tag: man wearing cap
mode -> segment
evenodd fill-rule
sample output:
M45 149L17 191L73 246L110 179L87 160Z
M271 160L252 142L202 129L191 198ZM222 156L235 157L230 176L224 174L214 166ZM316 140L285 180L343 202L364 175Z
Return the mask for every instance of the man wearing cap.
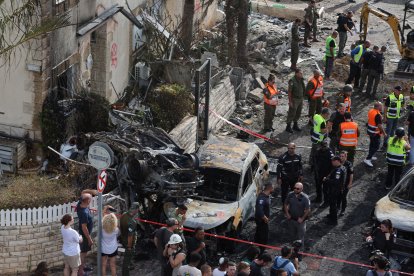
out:
M328 224L335 225L337 224L337 216L338 218L337 210L337 206L342 190L345 185L346 175L346 168L341 164L341 160L340 156L334 156L331 161L332 163L333 169L329 175L325 177L324 181L328 187L329 207Z
M395 131L398 125L398 120L401 116L401 111L404 104L404 97L402 93L402 86L395 86L393 92L389 94L385 101L384 117L383 120L386 124L386 136L384 140L383 149L386 149L388 138L394 136Z
M273 191L273 186L271 182L267 182L264 187L264 189L258 196L256 200L255 216L256 228L255 238L255 242L261 244L267 244L268 240L269 229L270 209L270 196ZM264 250L264 247L260 247L261 254Z
M130 209L121 216L120 221L120 226L121 240L122 244L125 249L125 253L122 268L122 276L130 276L129 271L131 262L135 247L136 240L137 222L138 214L139 210L137 201L131 204Z
M345 122L342 122L339 127L339 133L338 131L339 141L339 149L347 152L348 159L350 162L354 162L355 153L358 142L358 138L360 135L360 133L357 122L353 122L351 113L347 112L344 115L345 119Z

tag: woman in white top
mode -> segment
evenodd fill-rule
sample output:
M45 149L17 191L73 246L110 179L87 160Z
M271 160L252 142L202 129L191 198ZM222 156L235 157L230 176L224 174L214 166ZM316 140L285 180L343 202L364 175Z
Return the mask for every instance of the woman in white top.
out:
M74 219L72 215L67 214L62 217L61 221L62 225L61 230L63 241L63 245L62 250L64 257L64 265L65 263L64 272L64 276L77 276L79 267L81 263L80 254L80 245L79 245L82 241L82 237L78 233L78 232L70 227L74 224Z
M103 275L106 275L106 270L108 258L109 258L109 262L112 276L116 276L116 257L118 254L118 246L117 237L119 236L120 232L117 226L118 222L116 216L112 213L103 216L102 228L103 226L102 233L102 240L101 244L102 248L102 271Z

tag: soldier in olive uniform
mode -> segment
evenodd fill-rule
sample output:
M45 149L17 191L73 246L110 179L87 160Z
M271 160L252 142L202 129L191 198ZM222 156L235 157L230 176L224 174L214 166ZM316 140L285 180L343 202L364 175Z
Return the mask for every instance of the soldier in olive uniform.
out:
M308 40L310 37L311 32L313 23L313 8L315 4L315 1L311 0L307 8L305 8L305 12L304 23L305 27L304 42L304 46L307 47L311 47L309 43L308 44Z
M286 132L293 133L293 130L298 131L302 131L301 130L298 125L298 121L300 117L302 109L304 96L305 92L305 85L301 69L295 69L295 74L289 81L288 92L289 104L289 108L287 117L287 121ZM292 120L294 122L293 129L291 128L291 124Z
M319 40L317 38L317 19L319 18L319 14L315 5L315 3L313 0L312 9L313 17L312 24L313 38L313 42L319 42ZM311 2L312 4L312 1Z
M292 40L291 43L291 69L294 70L297 68L296 66L299 56L299 34L298 30L300 22L301 22L300 19L296 19L293 23L291 31Z
M136 240L137 222L139 208L138 210L138 205L135 201L131 206L129 210L122 215L120 219L120 223L121 241L125 250L124 258L122 268L122 276L129 276L129 268L134 252Z

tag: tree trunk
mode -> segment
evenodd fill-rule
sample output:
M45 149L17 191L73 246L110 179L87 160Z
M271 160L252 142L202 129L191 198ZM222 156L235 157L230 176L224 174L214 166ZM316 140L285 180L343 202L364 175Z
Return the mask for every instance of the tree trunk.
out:
M226 0L225 12L226 16L226 20L227 40L228 38L227 46L228 52L227 54L228 58L228 62L231 66L235 66L236 64L236 55L235 50L236 46L235 27L237 19L237 12L235 7L236 5L235 4L237 0Z
M238 15L237 38L237 61L238 65L242 68L247 68L248 66L247 51L246 47L248 30L248 11L249 7L248 6L248 0L238 0L239 5L238 6Z
M185 0L184 4L181 30L181 34L180 35L184 51L184 54L188 56L190 53L193 35L193 24L194 14L195 4L195 0Z

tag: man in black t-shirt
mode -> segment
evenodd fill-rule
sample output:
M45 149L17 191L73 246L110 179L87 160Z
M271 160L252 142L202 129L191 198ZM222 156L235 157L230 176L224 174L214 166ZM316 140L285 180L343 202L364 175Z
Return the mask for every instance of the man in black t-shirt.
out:
M352 11L348 11L346 15L343 14L339 15L339 17L337 21L338 26L337 30L339 34L339 47L337 57L341 58L340 57L344 56L344 55L343 51L346 45L347 39L347 35L348 31L352 36L352 29L354 26L353 20L352 22L353 13Z
M384 46L381 47L381 51L379 51L379 47L375 46L374 47L374 51L372 54L372 56L369 67L369 71L367 87L366 91L366 95L372 97L370 98L375 98L375 97L380 79L384 72L384 52L385 54L387 48Z
M337 106L337 111L331 115L331 116L328 122L328 126L329 132L330 142L329 146L334 154L335 154L338 148L339 144L339 139L338 135L339 131L339 127L342 122L345 122L345 116L344 116L346 109L346 107L344 103L339 103Z

